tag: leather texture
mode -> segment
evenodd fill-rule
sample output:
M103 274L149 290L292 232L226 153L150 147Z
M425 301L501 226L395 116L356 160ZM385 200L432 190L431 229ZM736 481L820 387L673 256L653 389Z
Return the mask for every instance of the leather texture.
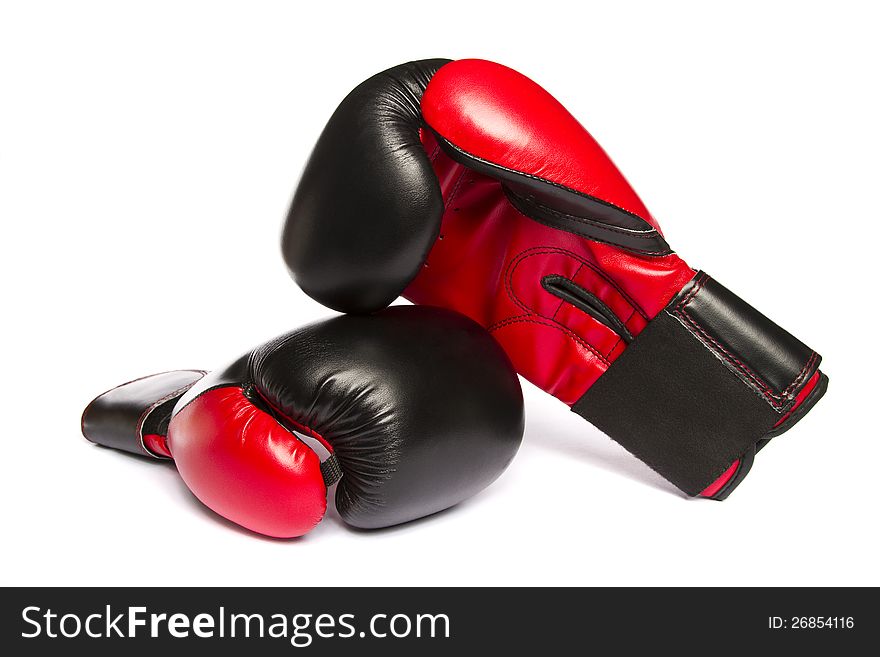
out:
M489 162L459 148L443 137L435 134L438 143L451 159L473 170L487 175L502 182L510 203L524 215L552 227L647 255L666 255L672 252L658 230L645 220L618 207L595 197L537 176L517 171Z
M425 234L436 235L427 257L407 239L390 236L383 249L420 256L421 269L402 294L415 303L454 309L473 318L493 334L523 376L569 405L575 405L698 273L670 249L656 221L599 145L559 102L531 80L504 66L480 60L461 60L438 66L439 59L402 65L371 79L361 110L347 105L345 115L335 114L316 145L322 164L303 178L288 216L283 249L289 269L304 290L319 301L346 312L372 312L396 296L403 277L391 259L371 258L365 251L348 260L364 239L364 223L381 228L389 221L420 215ZM725 348L770 386L788 374L802 352L791 336L744 303L733 302L713 287L683 309L712 335L723 333L730 342ZM375 99L398 96L399 80L409 80L407 102L398 104L398 125L368 154L349 148L352 134L378 134L370 125ZM707 490L730 492L728 482L742 479L745 459L733 458ZM314 286L301 284L315 279L328 261L333 263L335 283L315 293ZM423 152L397 148L400 130L410 137L420 123ZM323 203L317 190L346 189L345 210L339 202ZM796 401L808 379L776 391ZM442 198L439 233L433 196L436 184ZM425 187L412 187L423 178L426 161L434 173ZM620 397L616 413L633 413L626 396ZM755 445L772 429L772 423L751 436ZM316 254L314 267L299 255L305 250ZM702 300L719 295L715 302L705 307ZM724 398L709 400L723 410ZM686 425L688 416L668 419ZM613 437L626 446L627 435ZM384 112L376 120L385 129ZM300 235L293 246L287 236ZM345 126L344 116L357 118ZM369 172L382 171L379 181Z
M325 467L306 437L322 443L342 474L334 499L340 516L349 525L362 528L386 527L429 515L461 502L491 484L510 463L521 442L524 421L522 395L517 375L503 350L478 324L460 314L440 308L396 306L371 315L340 317L306 326L267 342L207 376L178 395L168 428L166 444L186 485L205 505L232 521L257 532L276 537L300 536L313 528L326 512L325 475L336 467ZM128 431L108 442L121 449L134 440Z
M82 433L89 441L104 446L144 456L167 457L164 451L151 450L145 443L145 436L165 435L174 405L184 392L205 376L205 372L200 370L180 370L146 376L115 387L94 399L83 412L81 422Z
M738 358L695 337L693 326L680 320L678 310L683 300L675 297L667 310L655 317L638 337L572 408L689 495L697 495L706 490L721 490L722 475L734 476L730 465L744 455L755 451L757 439L765 435L781 417L781 410L743 382ZM690 299L696 287L690 286L683 299ZM730 325L740 329L734 317L728 317ZM768 334L756 334L755 343L760 342ZM625 412L621 412L621 398L626 400Z
M703 272L699 273L674 299L669 310L698 340L745 383L778 412L787 412L794 404L797 394L818 370L821 356Z
M322 518L326 509L326 492L317 454L306 443L247 398L241 385L209 389L176 413L169 428L168 445L180 474L187 486L200 501L222 516L253 531L275 537L296 537L309 532Z
M421 95L432 75L449 60L428 60L395 67L363 82L346 97L331 118L305 168L288 216L321 216L323 220L286 222L282 238L283 253L300 286L311 296L328 307L347 312L369 312L388 306L417 274L438 233L443 204L438 184L419 141L421 124L419 106ZM337 249L322 251L321 244L337 243ZM337 229L341 223L346 227L345 239L341 239ZM393 192L387 188L387 181L394 181ZM348 218L360 216L362 221L351 222ZM339 157L343 152L357 157ZM328 177L327 170L333 170L335 175Z

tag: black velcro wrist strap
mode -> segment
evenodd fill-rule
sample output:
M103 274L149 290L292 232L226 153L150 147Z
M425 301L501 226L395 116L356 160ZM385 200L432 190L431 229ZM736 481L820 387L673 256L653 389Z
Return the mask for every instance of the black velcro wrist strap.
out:
M571 408L689 495L698 495L769 431L791 409L800 390L818 369L820 356L703 272L699 272L611 365L608 370Z

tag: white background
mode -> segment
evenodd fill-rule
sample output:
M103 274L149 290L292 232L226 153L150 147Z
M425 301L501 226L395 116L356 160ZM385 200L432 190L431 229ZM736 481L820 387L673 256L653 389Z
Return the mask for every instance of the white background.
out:
M870 3L738 3L723 11L711 3L411 2L286 2L3 3L0 13L0 217L2 221L3 467L2 584L469 585L497 584L674 585L878 585L876 380L878 175L877 22ZM422 57L491 58L523 71L557 96L605 147L661 222L671 243L692 265L705 269L821 353L832 384L826 397L800 425L762 451L745 483L724 503L685 499L650 470L547 395L526 384L527 430L521 453L504 476L481 495L439 516L377 533L349 531L332 512L304 539L288 541L262 539L216 517L189 494L172 467L91 446L79 436L79 415L92 396L134 376L181 367L213 368L279 332L331 314L301 293L287 275L278 249L282 219L305 159L330 113L353 86L386 67Z

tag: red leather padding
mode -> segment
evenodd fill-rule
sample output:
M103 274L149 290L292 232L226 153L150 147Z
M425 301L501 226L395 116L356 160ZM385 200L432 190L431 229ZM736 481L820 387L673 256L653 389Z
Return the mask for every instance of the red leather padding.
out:
M522 214L509 202L500 182L461 165L441 151L433 134L423 131L422 140L440 184L445 206L440 233L422 270L403 295L417 303L451 308L471 317L493 332L523 376L569 405L575 403L625 349L622 339L604 324L546 290L540 283L547 274L564 276L603 300L636 336L695 273L678 255L642 256L548 226ZM550 94L521 74L499 64L481 60L459 60L445 65L431 78L420 104L426 123L447 141L477 158L593 196L638 216L657 227L641 200L591 135Z
M433 132L423 131L422 140L439 182L445 206L440 233L421 272L403 294L416 303L448 307L468 315L487 327L504 347L520 374L569 405L579 400L627 346L613 331L570 303L564 302L541 286L541 279L549 274L567 278L603 301L636 337L696 273L676 255L644 256L547 226L522 214L508 201L500 182L452 160L438 145L434 133L472 157L597 198L639 217L660 230L640 199L595 140L563 106L533 81L505 66L481 60L459 60L442 66L430 81L420 103L423 117ZM701 493L710 497L723 489L741 466L736 460L721 477ZM816 383L809 382L797 399L799 405Z
M256 532L275 537L295 537L307 533L320 521L326 510L326 491L317 455L291 432L282 427L268 414L254 406L236 386L211 390L198 397L179 412L170 422L168 444L181 476L190 489L205 505L226 518Z
M158 434L143 434L143 444L146 449L154 455L171 458L170 450L168 449L166 437Z
M502 344L520 374L569 405L576 402L626 347L610 328L546 290L540 283L544 275L564 275L600 298L617 313L633 335L638 335L648 323L695 274L676 254L658 257L640 256L542 224L522 214L508 200L499 181L458 164L440 150L434 136L424 131L422 140L439 182L446 207L438 237L421 272L403 294L415 303L451 308L474 319L488 329Z
M457 147L488 162L560 185L599 199L632 213L659 229L644 204L605 152L581 124L554 98L540 86L520 73L497 63L474 59L453 61L440 68L428 84L421 103L423 116L430 127Z

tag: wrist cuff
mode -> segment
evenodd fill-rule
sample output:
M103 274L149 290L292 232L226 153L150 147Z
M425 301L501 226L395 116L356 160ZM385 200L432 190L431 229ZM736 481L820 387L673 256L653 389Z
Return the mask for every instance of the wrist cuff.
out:
M166 434L174 405L181 395L205 375L203 370L180 370L147 376L121 385L104 393L92 401L84 411L81 424L84 437L91 442L115 449L155 458L169 458L163 453L156 453L150 450L144 441L144 436L162 436Z
M794 407L798 393L816 372L822 357L703 272L699 272L647 326L588 391L571 408L689 495L695 496L715 481L735 460L753 448Z

